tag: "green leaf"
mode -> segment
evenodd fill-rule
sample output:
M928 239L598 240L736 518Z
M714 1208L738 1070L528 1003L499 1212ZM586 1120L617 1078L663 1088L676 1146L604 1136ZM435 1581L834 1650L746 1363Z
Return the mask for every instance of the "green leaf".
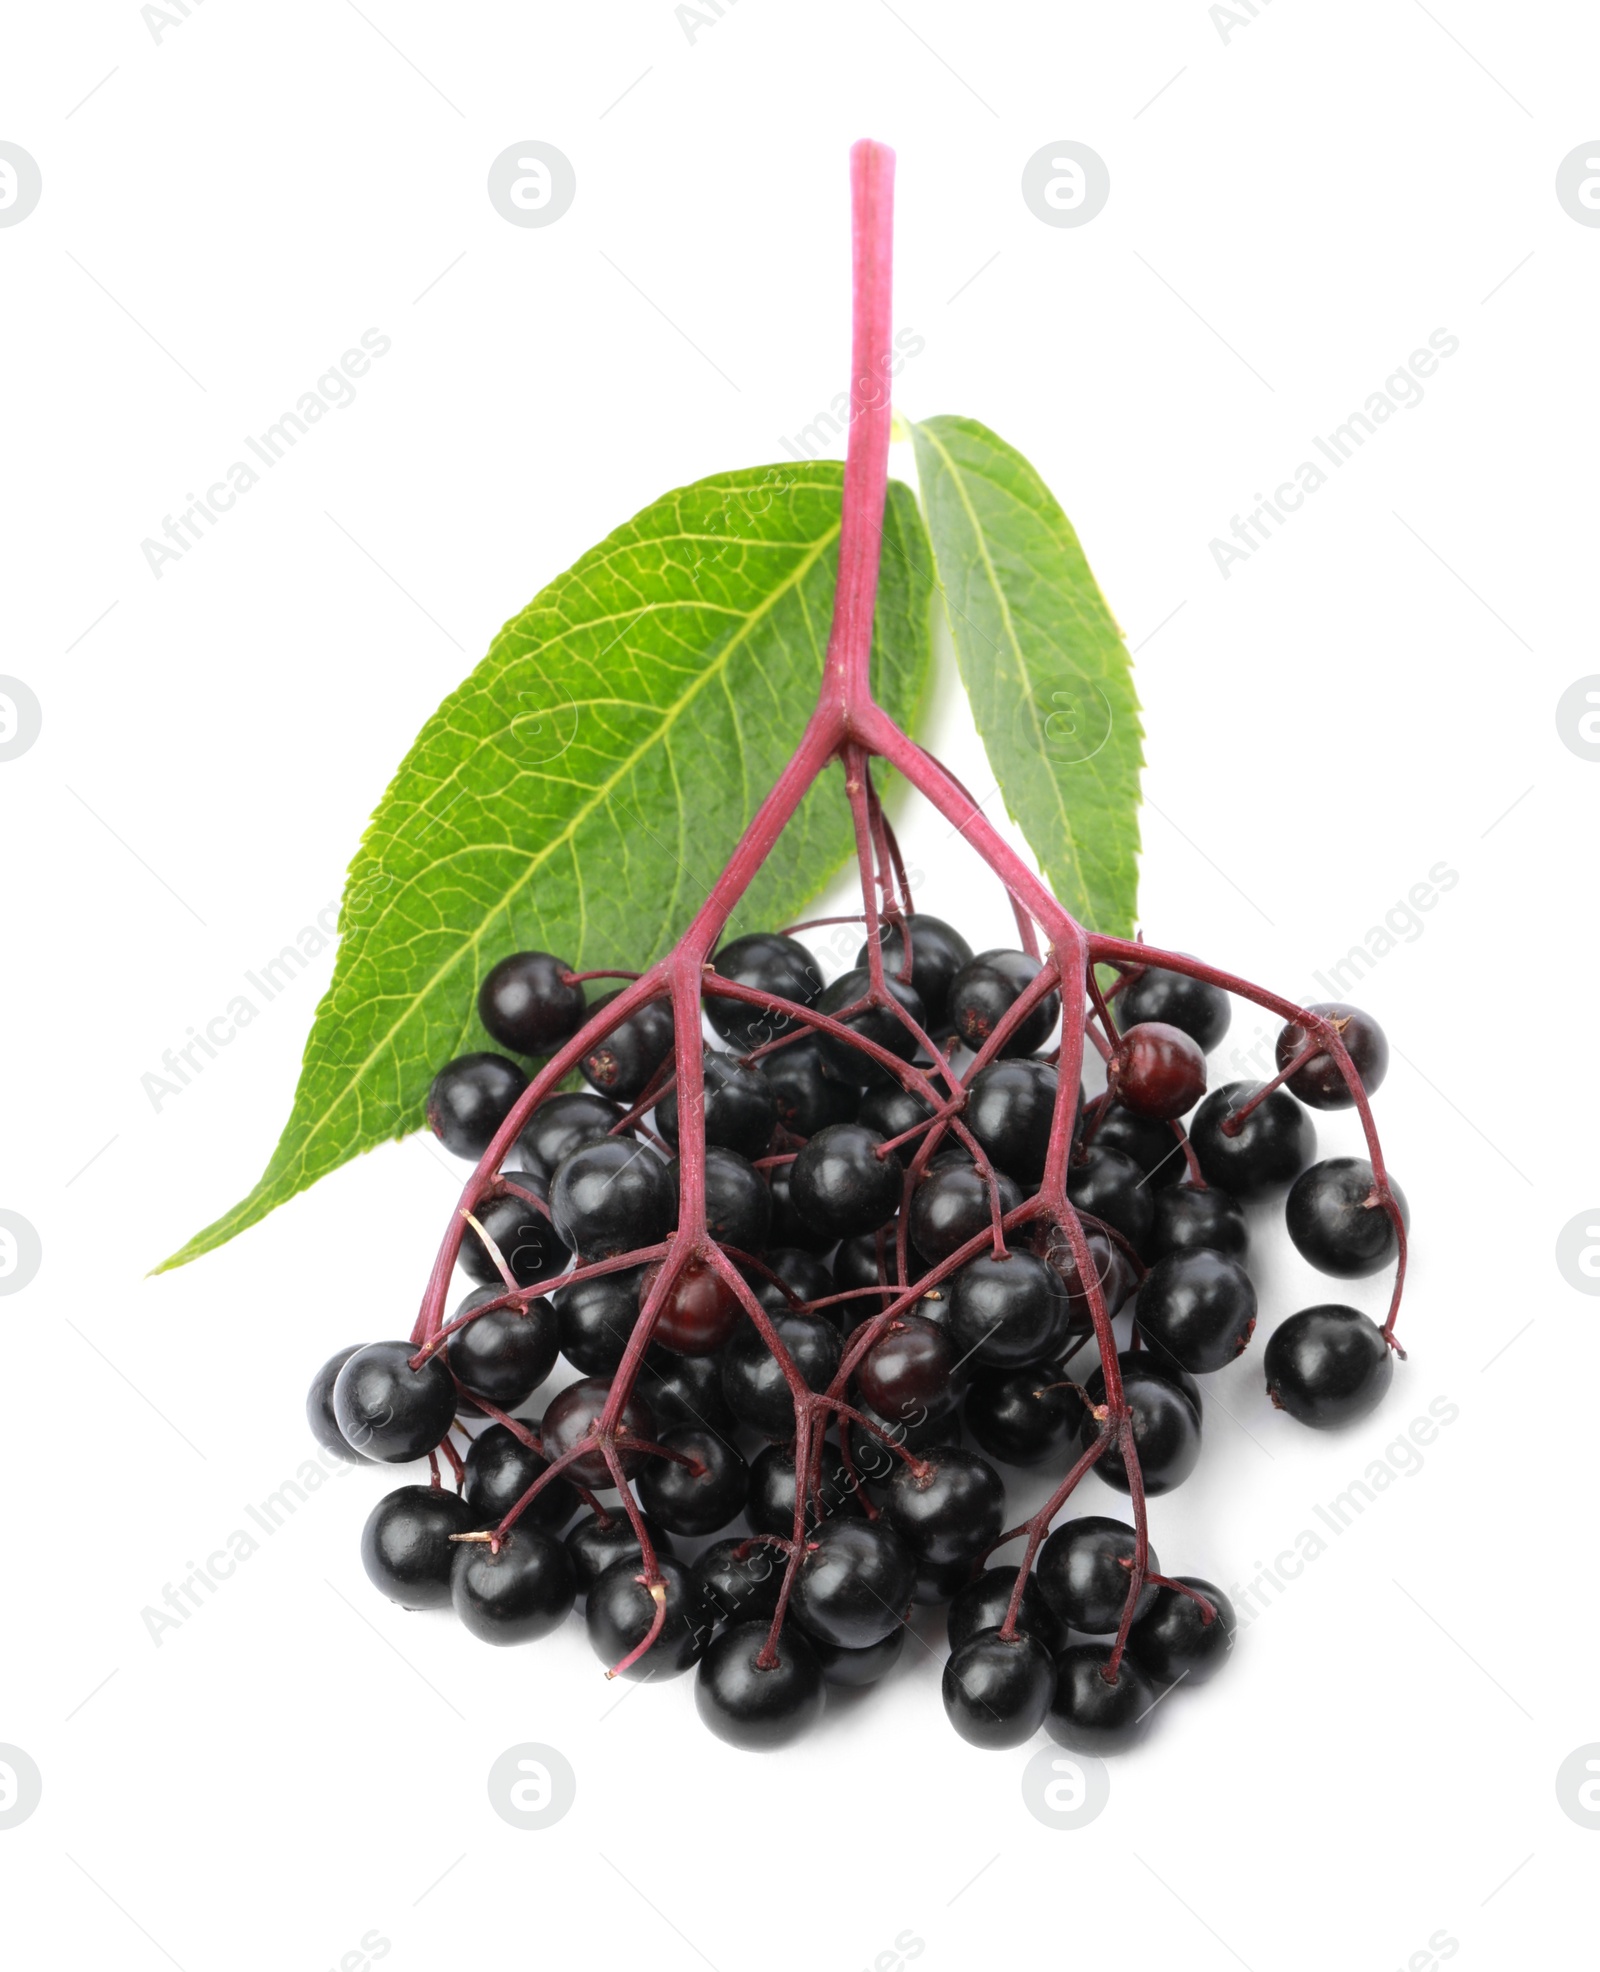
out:
M963 681L1006 807L1026 835L1058 900L1088 928L1109 935L1132 936L1136 909L1141 728L1125 642L1088 566L1073 526L1032 466L993 432L972 419L939 416L913 428L918 471L937 570Z
M495 639L486 658L428 721L381 801L348 873L333 982L314 1019L288 1124L259 1184L158 1269L179 1265L222 1243L357 1153L419 1127L431 1076L457 1053L493 1045L476 1018L477 987L491 965L515 949L552 950L582 969L647 966L679 936L792 752L818 694L834 589L843 468L830 461L719 474L667 495L637 515L549 585ZM903 723L916 715L931 650L931 559L913 493L891 484L875 631L874 680L883 704ZM831 775L804 802L737 914L742 929L791 922L851 852L849 813Z

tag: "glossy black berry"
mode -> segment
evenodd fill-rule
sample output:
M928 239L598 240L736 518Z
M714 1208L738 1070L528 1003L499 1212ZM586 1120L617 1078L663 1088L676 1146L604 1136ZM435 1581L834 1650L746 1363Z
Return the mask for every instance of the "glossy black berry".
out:
M463 1498L448 1489L408 1485L383 1496L369 1514L361 1536L361 1559L369 1579L383 1595L409 1609L440 1608L450 1605L452 1568L458 1548L450 1536L482 1529L483 1519Z
M465 1462L464 1496L489 1526L500 1522L547 1469L549 1461L503 1425L493 1423L474 1440ZM526 1507L518 1522L557 1531L571 1519L579 1504L577 1492L564 1476L550 1480Z
M889 1139L898 1138L930 1120L934 1113L933 1107L921 1097L898 1086L885 1086L865 1091L853 1119ZM915 1141L904 1146L908 1159L915 1149Z
M665 1616L654 1643L619 1675L635 1680L671 1678L691 1668L701 1657L710 1639L711 1623L696 1582L684 1564L658 1552L657 1570L665 1590ZM587 1593L585 1620L591 1646L603 1664L613 1669L649 1636L656 1613L656 1602L640 1577L642 1568L634 1558L626 1558L613 1564L594 1583Z
M863 1358L856 1372L857 1391L874 1413L893 1425L952 1415L964 1394L966 1378L958 1369L959 1347L948 1330L920 1315L909 1313L896 1317Z
M1059 1463L1077 1440L1083 1413L1082 1401L1057 1371L1047 1366L1035 1366L986 1372L974 1377L962 1413L968 1430L986 1456L1024 1468Z
M610 1396L610 1383L604 1378L586 1378L566 1387L551 1402L545 1413L540 1433L545 1455L553 1462L589 1441ZM614 1489L616 1482L597 1439L593 1450L586 1450L565 1469L576 1483L595 1491ZM647 1403L636 1388L623 1405L618 1428L634 1439L653 1441L656 1425ZM630 1477L637 1473L645 1455L631 1446L615 1448L623 1474Z
M913 1033L888 1005L869 1005L847 1013L868 995L871 980L865 969L844 973L824 990L817 1003L817 1011L838 1021L848 1030L906 1062L914 1057L918 1044ZM828 1033L817 1033L816 1044L829 1071L842 1080L862 1087L891 1086L895 1079L891 1070L842 1038ZM885 975L885 991L925 1031L925 1008L915 989L891 975Z
M832 1296L835 1291L832 1270L818 1255L799 1248L769 1248L762 1263L777 1279L756 1275L749 1280L759 1302L770 1313L784 1311L796 1305ZM842 1309L836 1306L824 1311L836 1325L840 1324Z
M895 1226L891 1220L881 1231L858 1236L840 1243L834 1255L831 1270L836 1294L887 1284L894 1274L896 1251ZM862 1296L859 1300L844 1307L845 1326L850 1327L881 1308L887 1298Z
M745 1510L753 1530L787 1539L794 1535L795 1473L793 1450L788 1446L772 1442L756 1455L750 1465L750 1493ZM857 1494L861 1475L852 1483L835 1451L824 1450L819 1488L811 1490L806 1501L806 1525L813 1528L839 1515L863 1518L863 1509Z
M1339 1003L1318 1003L1307 1010L1333 1022L1368 1097L1382 1084L1388 1068L1389 1048L1383 1029L1372 1017L1358 1009ZM1287 1087L1305 1104L1322 1111L1354 1107L1354 1099L1332 1053L1321 1049L1288 1079ZM1276 1066L1281 1073L1303 1052L1311 1039L1309 1030L1299 1021L1291 1021L1281 1030L1276 1045Z
M635 1388L649 1408L658 1430L666 1431L680 1426L696 1426L730 1432L735 1422L722 1393L720 1354L688 1356L652 1347L646 1357Z
M1128 1652L1152 1681L1163 1686L1203 1684L1220 1670L1231 1652L1237 1624L1233 1605L1219 1589L1198 1577L1175 1577L1205 1597L1213 1609L1209 1620L1200 1603L1171 1587L1158 1588L1152 1607L1135 1622L1128 1639Z
M947 1025L974 1051L981 1049L1000 1022L1041 969L1041 962L1018 950L1000 948L982 952L962 966L950 985ZM1032 1053L1047 1041L1060 1014L1060 994L1051 990L1011 1034L1000 1051L1004 1056L1024 1056Z
M433 1133L453 1155L478 1160L527 1086L527 1077L517 1064L496 1053L480 1052L453 1059L433 1078L426 1104L427 1121Z
M950 1283L949 1327L960 1355L991 1368L1016 1368L1060 1353L1071 1324L1071 1311L1060 1280L1045 1260L1020 1246L999 1259L985 1252L965 1264Z
M1188 975L1150 965L1111 1001L1112 1011L1121 1026L1157 1020L1187 1032L1207 1054L1215 1048L1228 1031L1231 1019L1231 1002L1225 990Z
M1147 1250L1152 1259L1161 1259L1171 1254L1203 1248L1220 1252L1243 1263L1249 1252L1249 1229L1242 1207L1232 1194L1215 1186L1197 1187L1181 1183L1157 1190L1154 1201L1153 1222Z
M1091 1224L1081 1228L1089 1262L1088 1280L1097 1284L1108 1313L1115 1314L1130 1296L1137 1281L1131 1264L1104 1228ZM1033 1244L1065 1288L1075 1327L1084 1328L1091 1319L1088 1284L1079 1268L1072 1242L1065 1228L1051 1224L1034 1232Z
M792 1200L799 1214L818 1234L841 1240L870 1232L887 1222L898 1209L904 1170L897 1154L878 1155L879 1136L857 1124L840 1124L825 1129L807 1143L789 1168Z
M1380 1328L1368 1316L1349 1306L1323 1304L1293 1314L1271 1334L1264 1355L1267 1389L1272 1403L1305 1424L1321 1429L1342 1427L1364 1418L1380 1403L1392 1380L1393 1358Z
M1138 1291L1136 1318L1147 1344L1193 1374L1216 1371L1235 1359L1246 1347L1256 1324L1257 1298L1251 1279L1240 1263L1218 1252L1201 1248L1168 1256L1153 1267Z
M1168 1360L1144 1351L1120 1353L1117 1360L1132 1417L1135 1442L1145 1493L1152 1496L1172 1490L1192 1472L1200 1453L1203 1414L1199 1390L1187 1373ZM1131 1489L1121 1451L1114 1445L1099 1458L1094 1469L1105 1482L1125 1494ZM1105 1404L1104 1372L1097 1367L1085 1385L1092 1406ZM1085 1447L1095 1439L1099 1426L1086 1412L1080 1441Z
M1057 1098L1058 1076L1053 1066L1027 1059L995 1061L972 1078L963 1120L992 1162L1024 1186L1035 1186L1042 1176Z
M900 1460L887 1488L884 1518L918 1558L940 1568L971 1562L997 1539L1003 1527L1006 1499L1004 1484L988 1461L964 1449L946 1446L919 1456L920 1469Z
M563 1541L572 1559L579 1593L588 1594L602 1575L617 1564L628 1564L637 1572L642 1566L642 1551L627 1515L620 1507L613 1507L604 1522L594 1513L586 1514L568 1530ZM670 1534L647 1517L645 1523L657 1557L672 1557L674 1550Z
M821 1254L833 1246L836 1236L814 1225L801 1214L793 1194L793 1162L766 1167L766 1178L771 1198L771 1226L769 1238L773 1245L793 1246Z
M1068 1198L1079 1209L1122 1233L1136 1249L1143 1250L1149 1238L1154 1218L1153 1188L1141 1169L1126 1153L1093 1142L1083 1151L1074 1153L1068 1172Z
M773 1087L758 1067L743 1065L730 1055L708 1050L704 1058L704 1131L706 1144L724 1147L751 1161L766 1154L777 1119L777 1108ZM676 1149L679 1142L679 1095L675 1086L662 1097L655 1109L656 1126L663 1138Z
M1000 1627L1006 1618L1016 1579L1016 1567L993 1567L961 1589L949 1606L946 1629L952 1653L979 1632ZM1068 1630L1042 1594L1036 1579L1030 1574L1023 1591L1016 1627L1037 1639L1051 1654L1066 1646Z
M525 1286L554 1280L565 1268L571 1256L571 1246L554 1227L549 1211L530 1201L546 1199L548 1187L543 1176L520 1168L501 1173L508 1186L516 1187L481 1203L474 1216L509 1268L516 1283ZM480 1284L503 1287L503 1277L482 1236L470 1225L464 1229L459 1258L463 1270Z
M1399 1242L1393 1219L1383 1206L1372 1202L1375 1180L1371 1163L1358 1157L1326 1159L1308 1167L1295 1181L1286 1199L1286 1223L1292 1241L1304 1259L1322 1272L1342 1278L1360 1278L1379 1271L1398 1258ZM1390 1179L1390 1186L1408 1232L1410 1223L1409 1209L1402 1190Z
M557 1318L549 1301L537 1296L521 1306L495 1309L479 1314L449 1336L446 1345L448 1364L457 1381L468 1391L509 1412L522 1404L549 1375L560 1351ZM465 1298L452 1320L470 1311L473 1303L497 1298L498 1290L490 1285Z
M911 1200L909 1228L912 1244L928 1263L936 1264L972 1238L993 1228L993 1206L990 1181L969 1162L959 1161L931 1170L918 1186ZM993 1174L1001 1214L1010 1213L1023 1202L1020 1187L1000 1170Z
M334 1414L343 1437L359 1454L382 1463L406 1463L436 1449L457 1414L456 1386L441 1352L428 1356L416 1369L410 1365L417 1346L407 1341L384 1341L365 1345L348 1358L336 1376L333 1391Z
M733 940L713 955L716 974L735 983L809 1007L814 1006L822 991L822 974L815 958L798 940L776 933L754 933ZM706 1013L714 1029L740 1053L746 1053L792 1030L796 1023L788 1016L717 995L709 984L705 994Z
M786 1627L778 1639L775 1662L763 1664L769 1625L760 1621L732 1626L715 1639L701 1661L695 1683L696 1708L703 1722L720 1739L743 1750L770 1751L792 1743L820 1719L824 1703L822 1668L809 1641L792 1627Z
M666 1433L658 1442L676 1458L651 1457L642 1469L636 1483L639 1499L646 1512L676 1535L695 1537L720 1532L742 1511L748 1494L749 1474L744 1458L718 1433L690 1426ZM683 1457L693 1462L687 1465L679 1462Z
M563 1159L581 1147L606 1140L625 1112L619 1104L587 1091L572 1091L551 1096L538 1106L521 1132L517 1143L522 1159L547 1177Z
M1191 1144L1207 1183L1221 1186L1242 1199L1291 1182L1315 1155L1316 1133L1311 1117L1284 1088L1273 1091L1257 1105L1231 1135L1225 1127L1228 1120L1262 1085L1254 1082L1234 1082L1212 1091L1197 1110L1190 1126Z
M753 1324L747 1323L735 1331L722 1356L722 1391L736 1419L772 1440L789 1439L795 1430L793 1398L780 1365ZM771 1318L774 1329L809 1389L824 1390L838 1368L841 1350L841 1332L823 1315L790 1310Z
M521 1055L547 1055L575 1032L585 1015L586 997L582 983L567 983L566 976L572 969L566 962L547 953L527 952L512 954L494 965L478 989L478 1012L485 1029L501 1045Z
M891 1423L858 1397L855 1407L865 1423L849 1425L849 1439L857 1481L869 1487L884 1487L902 1463L893 1446L920 1453L959 1442L958 1407L947 1410L942 1406L911 1418ZM848 1481L848 1475L840 1470L841 1481Z
M675 1025L669 1000L650 1001L635 1010L588 1050L579 1063L583 1075L602 1095L631 1106L643 1094L672 1051ZM595 1001L590 1013L597 1015L619 995L611 991Z
M757 1254L768 1244L773 1218L772 1198L767 1182L746 1158L731 1150L711 1144L704 1153L705 1209L708 1235L720 1245L745 1254ZM675 1160L666 1168L672 1196L676 1200L681 1179L679 1161Z
M853 1084L841 1081L826 1073L820 1052L815 1044L795 1042L761 1058L757 1066L771 1089L779 1122L796 1137L808 1138L831 1124L853 1120L857 1114L858 1091Z
M734 1534L701 1551L690 1567L713 1619L730 1624L769 1619L776 1610L785 1563L785 1553L765 1542L751 1542L749 1537Z
M1167 1121L1184 1115L1205 1093L1207 1076L1204 1051L1185 1031L1166 1022L1144 1021L1124 1029L1107 1063L1107 1088L1124 1107L1152 1120Z
M876 1643L858 1648L847 1648L814 1638L810 1639L822 1671L825 1683L847 1689L862 1689L880 1682L903 1655L908 1626L902 1623Z
M1116 1149L1131 1157L1150 1181L1151 1186L1164 1188L1179 1181L1188 1169L1180 1145L1170 1123L1140 1116L1116 1102L1110 1102L1094 1128L1092 1142L1102 1147Z
M1063 1523L1052 1531L1037 1554L1036 1577L1041 1594L1065 1627L1091 1634L1116 1632L1121 1622L1126 1604L1135 1549L1135 1531L1129 1524L1103 1516L1081 1516ZM1136 1614L1142 1615L1154 1606L1157 1590L1146 1581L1142 1586ZM1148 1548L1146 1573L1160 1573L1159 1563L1153 1548Z
M950 990L959 971L974 958L969 942L957 931L939 918L923 913L912 913L908 921L911 949L910 983L923 1003L925 1029L936 1039L947 1020ZM878 933L885 972L899 978L905 963L905 933L900 926L880 924ZM857 968L867 967L871 942L863 942L855 961Z
M1024 1744L1043 1724L1055 1692L1056 1672L1050 1652L1035 1638L1021 1630L1008 1639L996 1628L977 1632L952 1653L943 1671L942 1694L945 1711L958 1734L971 1744L988 1749L1002 1749Z
M569 1551L556 1536L519 1521L494 1551L488 1543L458 1542L449 1592L456 1615L471 1634L490 1644L511 1645L534 1641L556 1629L570 1612L576 1597L576 1577Z
M596 1276L559 1289L550 1297L557 1317L560 1353L584 1375L610 1375L620 1363L639 1313L640 1268L626 1268L612 1274Z
M853 1649L875 1644L901 1623L909 1606L916 1574L912 1552L894 1531L881 1521L841 1517L824 1522L808 1539L791 1598L791 1608L805 1628L823 1640Z
M1056 1659L1056 1692L1044 1722L1050 1737L1071 1750L1101 1756L1129 1750L1146 1736L1156 1695L1144 1673L1125 1654L1114 1682L1106 1678L1111 1646L1103 1644L1076 1644L1059 1653Z
M550 1187L550 1209L557 1232L584 1262L611 1257L663 1241L676 1221L677 1192L664 1161L646 1145L635 1140L609 1139L572 1152L556 1169Z
M350 1444L340 1429L333 1408L333 1388L340 1370L359 1349L359 1344L342 1349L324 1363L313 1379L306 1400L307 1421L314 1438L321 1448L346 1463L363 1465L372 1461Z

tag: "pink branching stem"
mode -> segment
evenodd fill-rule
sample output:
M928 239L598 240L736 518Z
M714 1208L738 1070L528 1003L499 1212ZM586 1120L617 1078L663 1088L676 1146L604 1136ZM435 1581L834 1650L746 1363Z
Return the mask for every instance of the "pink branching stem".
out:
M677 945L643 973L591 970L573 979L616 978L626 983L536 1073L466 1182L433 1265L412 1338L423 1361L461 1324L444 1322L443 1307L467 1222L498 1191L540 1202L498 1175L531 1114L596 1045L644 1004L669 1000L674 1020L673 1052L615 1130L635 1130L670 1086L678 1099L678 1227L668 1241L616 1259L586 1262L561 1278L570 1281L629 1265L659 1262L602 1409L584 1442L553 1461L494 1530L501 1540L538 1492L582 1457L601 1457L642 1551L638 1580L656 1604L647 1635L611 1673L629 1670L659 1638L666 1613L666 1587L622 1458L652 1450L621 1422L670 1291L686 1268L710 1267L723 1279L778 1364L793 1403L796 1495L791 1539L766 1538L786 1556L778 1603L758 1665L773 1667L813 1508L820 1514L823 1443L836 1420L844 1475L859 1488L848 1439L852 1422L917 1466L915 1456L851 1404L848 1387L863 1358L889 1327L982 1251L1004 1253L1007 1233L1065 1239L1106 1385L1095 1434L1044 1506L995 1544L1026 1542L1003 1630L1013 1636L1024 1583L1053 1517L1093 1465L1115 1446L1126 1470L1136 1533L1127 1600L1105 1674L1115 1680L1142 1585L1150 1576L1145 1494L1108 1306L1079 1214L1065 1191L1086 1045L1108 1055L1119 1031L1110 1002L1151 965L1205 980L1298 1024L1336 1061L1361 1119L1374 1175L1371 1203L1389 1212L1400 1242L1394 1294L1383 1332L1392 1348L1406 1265L1406 1237L1364 1090L1334 1023L1203 962L1132 941L1087 933L999 834L965 786L895 725L871 694L870 657L886 491L890 425L892 153L866 141L852 150L854 306L849 430L833 615L817 704L792 756ZM912 1139L890 1279L888 1241L878 1235L880 1286L823 1297L813 1308L870 1296L882 1304L850 1334L828 1390L811 1392L735 1258L707 1234L702 1002L708 993L782 1016L792 1030L748 1053L751 1062L811 1035L841 1039L931 1108L932 1118L883 1148L885 1156ZM905 1061L833 1019L718 976L712 957L731 915L810 789L836 761L842 769L856 843L863 911L796 925L861 922L866 932L868 990L856 1008L888 1007L929 1065ZM1042 962L1041 970L962 1072L900 1006L884 979L882 927L893 923L904 943L898 979L910 980L915 921L905 865L873 784L872 762L883 761L939 812L998 879L1012 907L1022 948ZM1063 1002L1057 1090L1039 1190L1012 1213L1002 1213L996 1175L961 1116L972 1083L1050 992ZM905 1227L912 1192L947 1135L964 1145L990 1188L992 1224L913 1281ZM518 1288L502 1264L507 1290L485 1306L521 1305L557 1280ZM1204 1184L1185 1132L1175 1126L1192 1185ZM1108 993L1094 977L1101 963L1119 973ZM519 1435L517 1422L482 1406Z

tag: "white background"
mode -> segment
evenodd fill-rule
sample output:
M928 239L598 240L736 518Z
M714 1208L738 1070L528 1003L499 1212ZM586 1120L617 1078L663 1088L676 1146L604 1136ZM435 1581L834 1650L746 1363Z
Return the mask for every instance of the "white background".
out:
M387 1962L845 1968L979 1961L1422 1970L1431 1937L1464 1967L1578 1962L1598 1839L1560 1811L1556 1767L1600 1734L1591 1543L1596 1310L1556 1270L1557 1232L1594 1202L1591 851L1599 770L1561 745L1554 707L1594 652L1594 309L1600 241L1556 202L1556 165L1593 135L1600 24L1579 5L1277 0L1226 36L1198 0L1120 7L746 0L691 36L667 0L437 9L415 0L208 0L156 40L132 0L9 11L0 33L0 133L40 161L45 196L26 223L3 231L5 669L39 694L43 737L0 771L9 937L1 1202L41 1232L39 1277L0 1307L6 1347L0 1735L39 1763L43 1804L0 1840L10 1964L354 1971L382 1938ZM503 620L596 538L671 484L776 456L847 381L847 143L866 133L900 152L896 319L927 339L897 384L902 412L977 415L1028 452L1064 503L1133 646L1148 731L1142 917L1149 935L1300 995L1441 860L1460 880L1360 988L1398 1050L1377 1113L1414 1216L1415 1275L1391 1397L1350 1436L1307 1434L1267 1408L1256 1351L1211 1383L1206 1458L1152 1519L1165 1566L1243 1585L1437 1398L1460 1417L1244 1634L1225 1679L1167 1703L1092 1827L1051 1831L1024 1809L1018 1754L969 1750L941 1716L939 1624L891 1685L776 1759L737 1755L698 1728L690 1689L607 1686L577 1623L535 1651L488 1652L451 1623L384 1605L360 1573L356 1536L382 1479L329 1481L185 1626L154 1644L140 1615L305 1460L304 1385L335 1346L407 1330L457 1175L424 1139L361 1158L218 1254L154 1281L144 1271L249 1188L277 1135L329 954L159 1113L140 1081L327 904L392 765ZM139 547L372 325L394 341L359 391L159 582ZM1269 545L1223 580L1207 547L1441 326L1461 349ZM524 1739L559 1746L579 1775L576 1807L547 1833L507 1827L484 1792L490 1761ZM506 225L484 193L489 160L527 137L560 145L577 169L577 201L548 231ZM1018 191L1026 158L1062 137L1094 145L1110 166L1110 204L1081 231L1039 224ZM905 828L927 904L985 939L1004 921L926 812ZM1321 1286L1262 1228L1264 1331ZM994 783L948 689L935 740L981 793ZM1260 1038L1243 1008L1218 1060Z

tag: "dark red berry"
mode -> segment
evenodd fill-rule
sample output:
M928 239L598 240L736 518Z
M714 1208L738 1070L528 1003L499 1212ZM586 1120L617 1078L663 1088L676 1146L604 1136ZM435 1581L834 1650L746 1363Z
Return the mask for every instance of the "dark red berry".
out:
M1156 1021L1146 1021L1125 1029L1107 1064L1107 1087L1123 1106L1141 1116L1160 1121L1174 1120L1188 1112L1206 1091L1206 1055L1194 1039L1178 1027Z
M709 1356L723 1347L738 1325L743 1306L736 1293L714 1269L696 1262L682 1269L661 1302L652 1337L664 1347L689 1356ZM644 1306L660 1264L646 1273L640 1292L639 1305Z

